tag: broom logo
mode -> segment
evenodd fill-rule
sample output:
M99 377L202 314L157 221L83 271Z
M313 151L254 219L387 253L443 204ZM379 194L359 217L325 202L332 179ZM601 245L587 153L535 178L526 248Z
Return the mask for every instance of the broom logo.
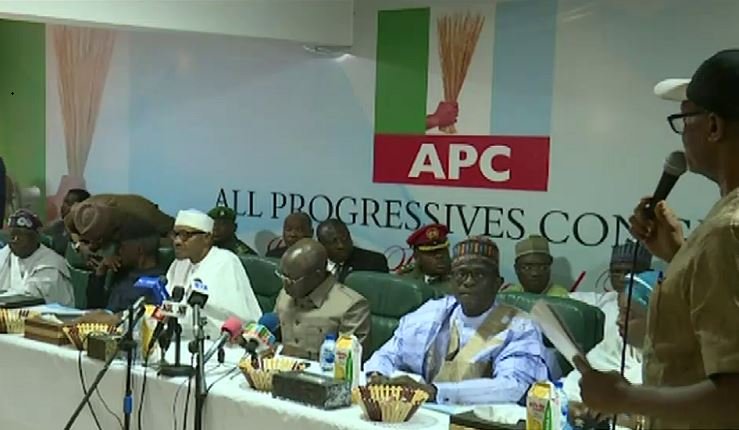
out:
M451 105L457 106L457 101L462 89L485 19L481 14L461 14L447 15L437 19L437 33L439 41L439 52L442 75L444 95L445 102ZM443 132L449 134L458 133L454 124L438 127Z

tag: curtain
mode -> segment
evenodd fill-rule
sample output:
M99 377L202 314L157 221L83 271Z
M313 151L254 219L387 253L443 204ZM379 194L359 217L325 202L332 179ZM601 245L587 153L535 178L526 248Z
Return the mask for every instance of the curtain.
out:
M115 42L115 34L112 30L59 26L52 26L53 40L58 67L58 85L64 130L67 163L69 175L78 178L83 178L86 165L92 142L101 101Z

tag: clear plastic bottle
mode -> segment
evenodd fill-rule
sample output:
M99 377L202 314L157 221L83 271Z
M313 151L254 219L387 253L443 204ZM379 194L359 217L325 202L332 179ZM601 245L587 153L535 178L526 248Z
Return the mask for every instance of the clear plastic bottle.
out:
M334 370L335 357L336 343L336 334L332 333L326 336L324 341L320 348L319 361L321 369L325 372L333 372Z
M568 418L569 412L569 408L568 399L564 389L562 379L554 382L557 393L560 400L561 410L561 430L572 430L572 427L569 422Z

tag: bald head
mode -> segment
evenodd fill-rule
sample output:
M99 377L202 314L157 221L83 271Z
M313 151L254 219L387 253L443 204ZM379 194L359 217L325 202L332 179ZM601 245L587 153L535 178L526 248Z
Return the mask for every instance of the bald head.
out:
M296 212L289 215L285 220L283 226L283 239L287 247L292 247L298 240L305 238L311 238L313 234L312 220L308 214L301 212Z
M312 239L301 239L286 251L281 260L280 266L283 276L283 285L287 293L294 298L302 298L309 294L327 278L328 274L326 271L327 257L326 249L318 242Z

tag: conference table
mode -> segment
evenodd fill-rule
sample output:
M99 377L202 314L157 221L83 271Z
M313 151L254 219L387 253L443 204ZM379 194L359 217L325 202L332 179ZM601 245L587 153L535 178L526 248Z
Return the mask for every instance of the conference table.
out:
M91 359L69 346L62 347L26 339L19 335L0 335L0 429L17 430L43 430L62 429L83 396L79 368L88 387L103 365L101 361ZM367 420L358 405L334 411L327 411L285 400L272 398L270 394L256 391L249 388L243 375L233 369L244 352L237 348L227 348L225 364L206 364L206 383L211 386L204 410L204 428L209 430L232 429L248 430L277 429L321 430L342 429L364 430L390 428L402 430L423 429L449 429L449 415L422 408L409 422L396 424L375 423ZM138 408L142 406L141 415L142 429L182 429L185 411L188 385L187 378L159 378L154 370L137 365L134 370L134 411L131 428L138 429ZM126 372L125 362L117 360L111 367L91 400L91 404L102 429L120 429ZM72 429L97 429L89 408L85 408ZM187 428L193 428L194 386L193 380L189 402ZM145 396L142 402L141 394L145 372L147 377ZM307 371L321 373L317 365L312 365ZM186 360L190 360L190 354L183 354Z

